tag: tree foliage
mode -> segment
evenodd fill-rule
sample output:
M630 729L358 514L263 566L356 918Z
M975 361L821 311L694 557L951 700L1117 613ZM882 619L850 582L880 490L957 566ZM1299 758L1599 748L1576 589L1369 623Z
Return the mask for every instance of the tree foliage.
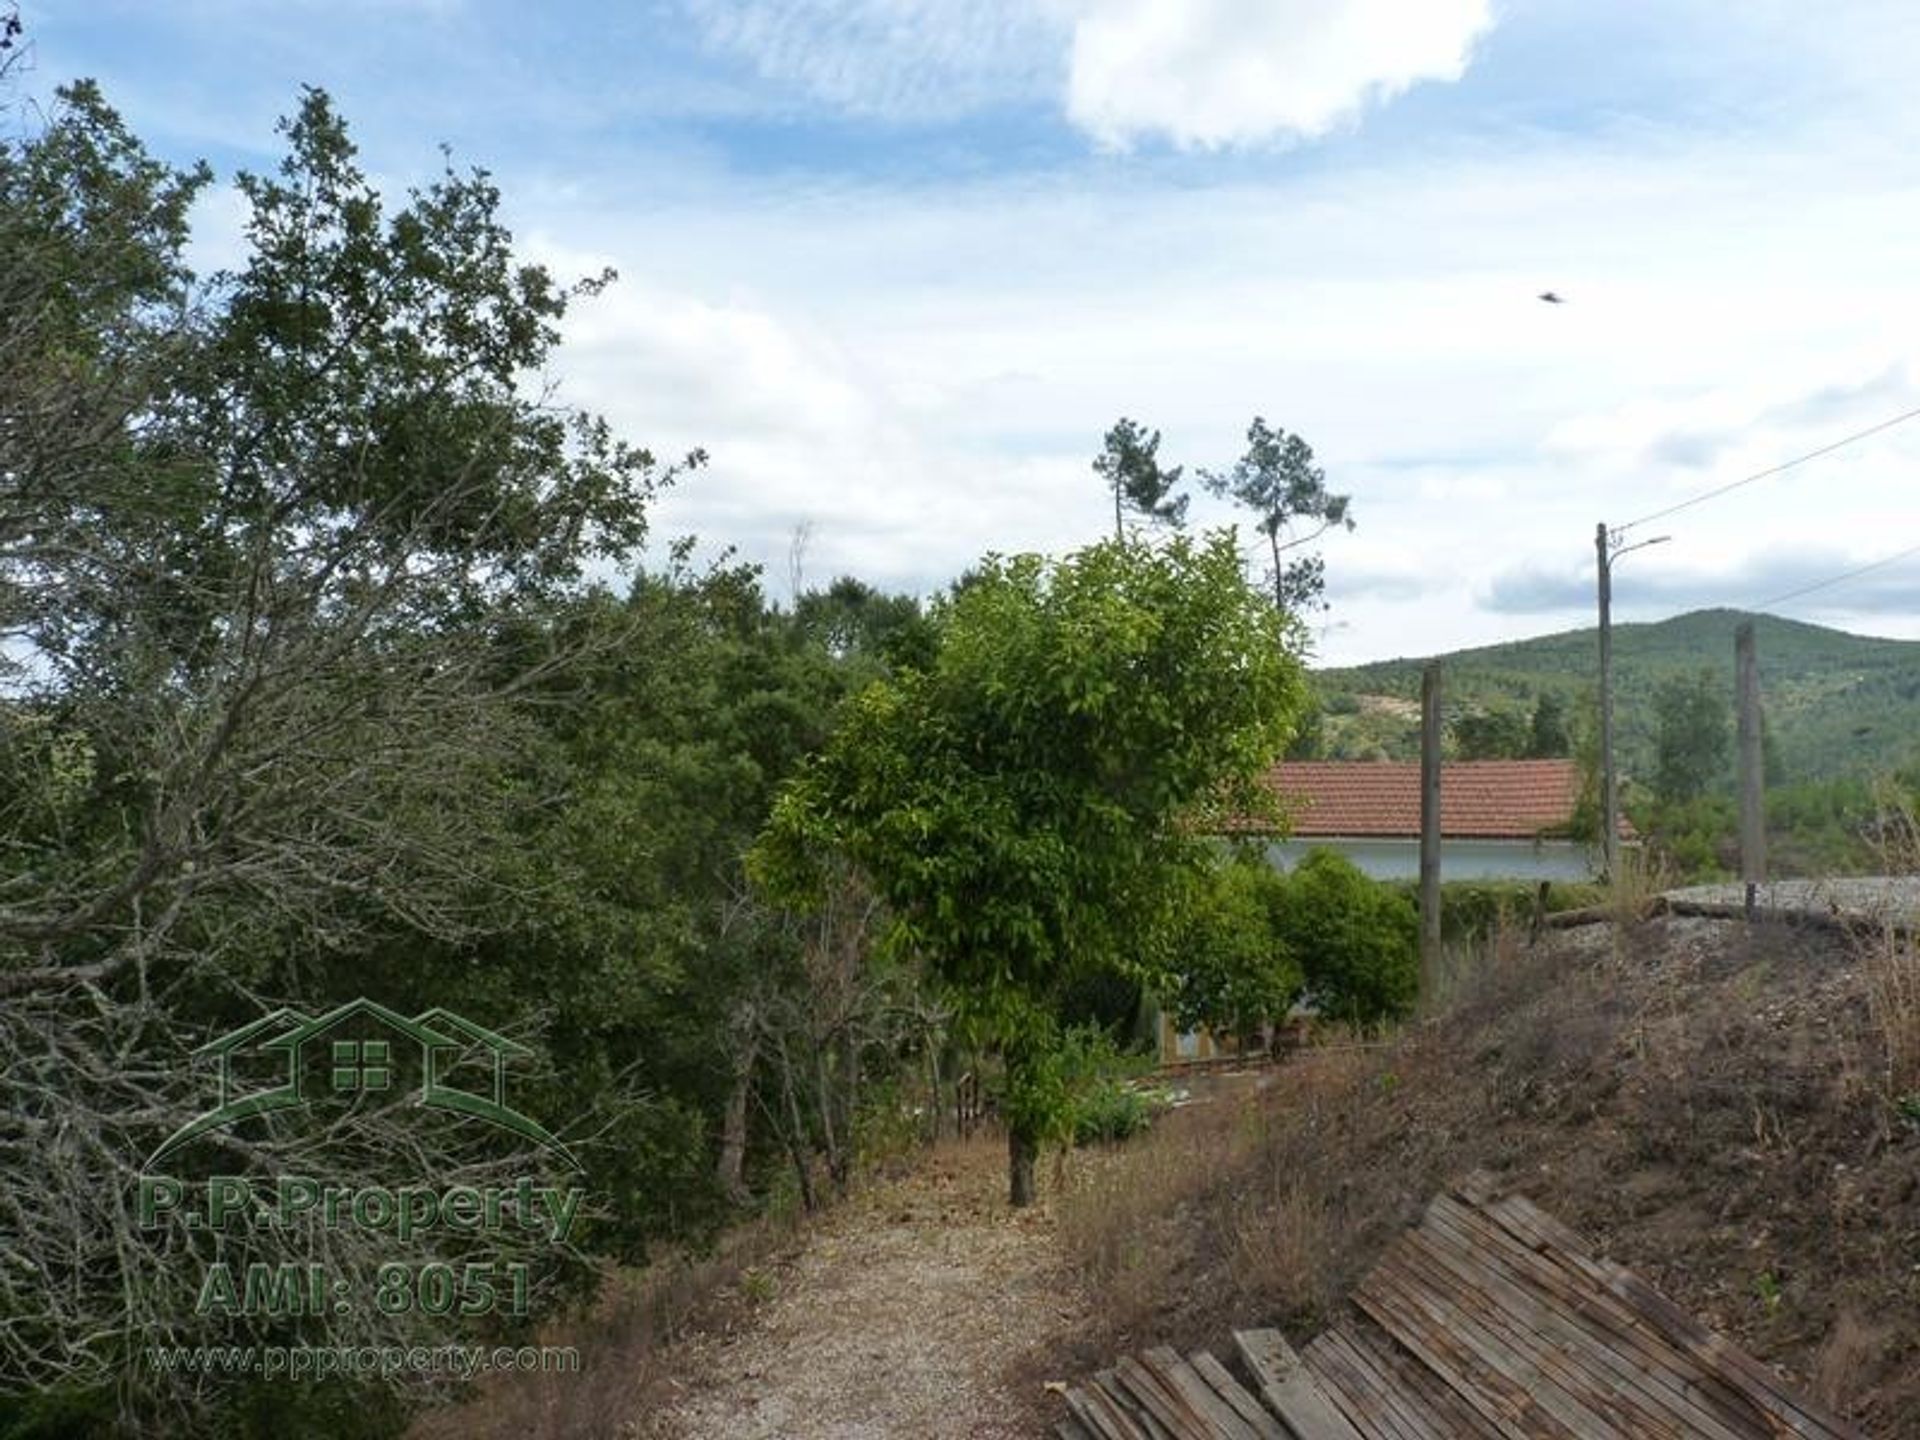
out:
M1236 856L1198 879L1185 925L1178 974L1169 1002L1175 1019L1184 1029L1202 1026L1225 1033L1243 1033L1251 1026L1284 1018L1307 985L1302 959L1286 942L1282 917L1286 907L1287 879L1261 858Z
M677 471L521 385L545 366L575 288L515 259L486 176L449 171L393 208L358 173L344 126L320 92L304 96L276 175L241 179L249 254L236 273L199 282L186 267L187 211L210 175L153 161L90 84L66 89L44 122L0 144L0 655L0 1163L0 1234L35 1264L0 1273L0 1383L117 1390L130 1424L234 1398L133 1363L128 1346L267 1339L271 1318L201 1321L179 1283L214 1237L134 1229L127 1202L144 1156L207 1101L189 1051L280 1002L311 1008L366 994L416 1008L445 1001L541 1044L560 1114L621 1142L601 1177L629 1226L654 1235L680 1222L663 1199L708 1149L708 1111L694 1085L657 1104L637 1086L630 1038L593 1047L648 1001L654 1040L671 1033L676 999L636 979L665 947L617 947L645 926L616 924L585 879L604 875L577 847L559 864L549 841L604 839L584 758L549 721L560 681L591 651L618 648L645 616L602 605L584 578L593 562L623 563L644 534L647 502ZM416 1169L428 1138L395 1106L321 1135L210 1132L193 1164L278 1167L322 1180ZM229 1261L327 1260L344 1278L390 1256L336 1234L260 1231L225 1241ZM352 1343L406 1343L423 1322L354 1312ZM434 1149L442 1183L492 1174L483 1146ZM532 962L586 951L595 963L540 970ZM338 1320L314 1316L304 1338L322 1343Z
M1102 452L1092 464L1114 496L1115 540L1125 540L1124 516L1130 511L1148 523L1180 528L1185 520L1189 497L1175 493L1182 479L1183 467L1162 468L1157 457L1162 435L1156 430L1150 432L1124 416L1106 433Z
M1353 1024L1372 1024L1407 1016L1418 998L1419 973L1416 913L1403 896L1366 876L1351 862L1331 850L1315 849L1286 878L1279 910L1279 933L1289 952L1298 956L1305 973L1307 998L1323 1016Z
M1531 738L1527 717L1519 711L1505 707L1466 710L1454 719L1452 729L1459 760L1470 761L1523 758L1528 752Z
M1711 672L1703 671L1692 677L1668 679L1653 694L1656 726L1653 792L1662 802L1682 804L1696 800L1725 779L1730 750L1730 706L1726 695Z
M1060 990L1075 976L1118 964L1158 977L1174 960L1168 927L1182 877L1205 852L1185 819L1227 789L1253 804L1253 777L1280 752L1305 692L1290 630L1248 592L1230 537L1215 535L1197 544L1181 536L1158 550L1120 541L1094 546L1058 563L1035 556L990 559L934 613L940 641L931 668L874 684L851 703L829 745L782 795L757 853L757 872L775 897L800 903L818 893L823 857L842 853L867 875L892 912L892 944L920 956L951 994L960 1021L1001 1046L1007 1058L1017 1200L1020 1157L1046 1134L1049 1100L1026 1085L1055 1041Z
M1333 528L1353 529L1349 496L1328 491L1325 472L1316 464L1312 448L1301 436L1270 426L1257 415L1248 427L1246 451L1227 472L1205 472L1204 483L1213 494L1229 497L1255 514L1258 531L1268 538L1271 558L1270 583L1275 606L1288 613L1324 607L1325 561L1317 552L1290 559L1285 557Z
M1531 716L1526 757L1537 759L1568 757L1572 753L1573 743L1568 724L1565 703L1558 694L1550 690L1543 690L1538 696Z

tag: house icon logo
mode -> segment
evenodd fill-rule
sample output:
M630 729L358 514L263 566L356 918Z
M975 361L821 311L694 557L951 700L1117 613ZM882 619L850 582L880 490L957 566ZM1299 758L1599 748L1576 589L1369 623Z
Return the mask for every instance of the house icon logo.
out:
M194 1058L215 1057L218 1063L218 1103L170 1135L148 1158L148 1168L198 1136L252 1117L308 1105L324 1096L337 1099L380 1098L411 1087L417 1106L479 1119L547 1149L576 1171L583 1168L568 1146L541 1125L505 1103L505 1074L508 1061L532 1055L527 1048L440 1006L410 1018L363 997L313 1017L285 1007L271 1012L195 1050ZM244 1065L277 1072L269 1084L249 1087ZM470 1073L483 1067L490 1072L490 1085L472 1086Z

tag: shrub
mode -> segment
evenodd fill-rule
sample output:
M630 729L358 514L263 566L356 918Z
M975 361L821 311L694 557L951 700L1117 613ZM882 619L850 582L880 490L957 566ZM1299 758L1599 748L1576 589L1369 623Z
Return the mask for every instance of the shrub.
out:
M1150 1067L1151 1057L1121 1053L1110 1032L1094 1024L1067 1028L1057 1045L1037 1055L1026 1068L1019 1085L1006 1085L1001 1101L1003 1114L1020 1106L1046 1140L1066 1144L1126 1138L1147 1126L1154 1108L1148 1097L1127 1083Z
M1474 944L1491 938L1503 925L1525 925L1533 912L1538 882L1490 880L1444 882L1441 891L1441 937L1447 945ZM1603 888L1595 883L1549 881L1546 908L1547 913L1597 906L1604 898ZM1387 882L1389 888L1417 910L1418 898L1417 881Z
M1263 1019L1283 1017L1303 992L1304 972L1279 929L1279 918L1286 905L1287 879L1260 858L1236 857L1204 878L1190 907L1182 951L1180 980L1170 1004L1180 1024L1237 1033Z
M1152 1119L1153 1107L1147 1095L1117 1079L1106 1078L1096 1082L1074 1101L1072 1142L1077 1145L1124 1140L1146 1129Z
M1325 1017L1346 1023L1371 1024L1409 1014L1418 995L1417 915L1402 895L1363 874L1354 864L1330 850L1313 850L1286 879L1279 912L1279 931L1288 951L1304 968L1307 996Z

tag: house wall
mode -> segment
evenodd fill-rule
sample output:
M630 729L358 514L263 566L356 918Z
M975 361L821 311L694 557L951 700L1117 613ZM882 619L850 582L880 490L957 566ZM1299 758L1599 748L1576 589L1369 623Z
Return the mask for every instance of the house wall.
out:
M1596 878L1597 868L1590 846L1570 840L1483 840L1451 839L1442 841L1441 880L1559 880L1582 881ZM1384 838L1296 837L1268 844L1267 857L1278 868L1289 871L1313 848L1327 848L1343 855L1369 876L1378 879L1418 879L1420 847L1416 838Z

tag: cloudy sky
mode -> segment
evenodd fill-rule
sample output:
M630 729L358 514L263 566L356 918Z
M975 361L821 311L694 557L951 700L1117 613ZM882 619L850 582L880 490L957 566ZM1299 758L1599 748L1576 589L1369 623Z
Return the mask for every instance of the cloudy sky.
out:
M761 559L783 594L798 526L811 583L847 570L889 587L934 589L986 550L1066 549L1101 535L1112 511L1088 465L1108 424L1125 414L1164 430L1163 457L1201 467L1230 464L1254 415L1307 437L1359 523L1325 548L1331 603L1317 646L1328 664L1438 650L1589 623L1594 523L1624 524L1920 407L1920 86L1920 5L1889 0L1056 0L20 0L35 47L32 89L91 74L157 151L231 171L271 164L274 122L305 82L332 90L381 183L397 189L434 172L440 144L496 173L524 246L565 274L615 264L622 283L580 311L558 370L567 395L663 453L703 444L715 463L659 509L659 526ZM1624 619L1652 619L1705 605L1753 605L1920 546L1920 419L1629 532L1672 540L1620 562L1615 593ZM1866 633L1920 636L1920 552L1772 608ZM202 215L201 259L231 258L237 211L217 200Z

